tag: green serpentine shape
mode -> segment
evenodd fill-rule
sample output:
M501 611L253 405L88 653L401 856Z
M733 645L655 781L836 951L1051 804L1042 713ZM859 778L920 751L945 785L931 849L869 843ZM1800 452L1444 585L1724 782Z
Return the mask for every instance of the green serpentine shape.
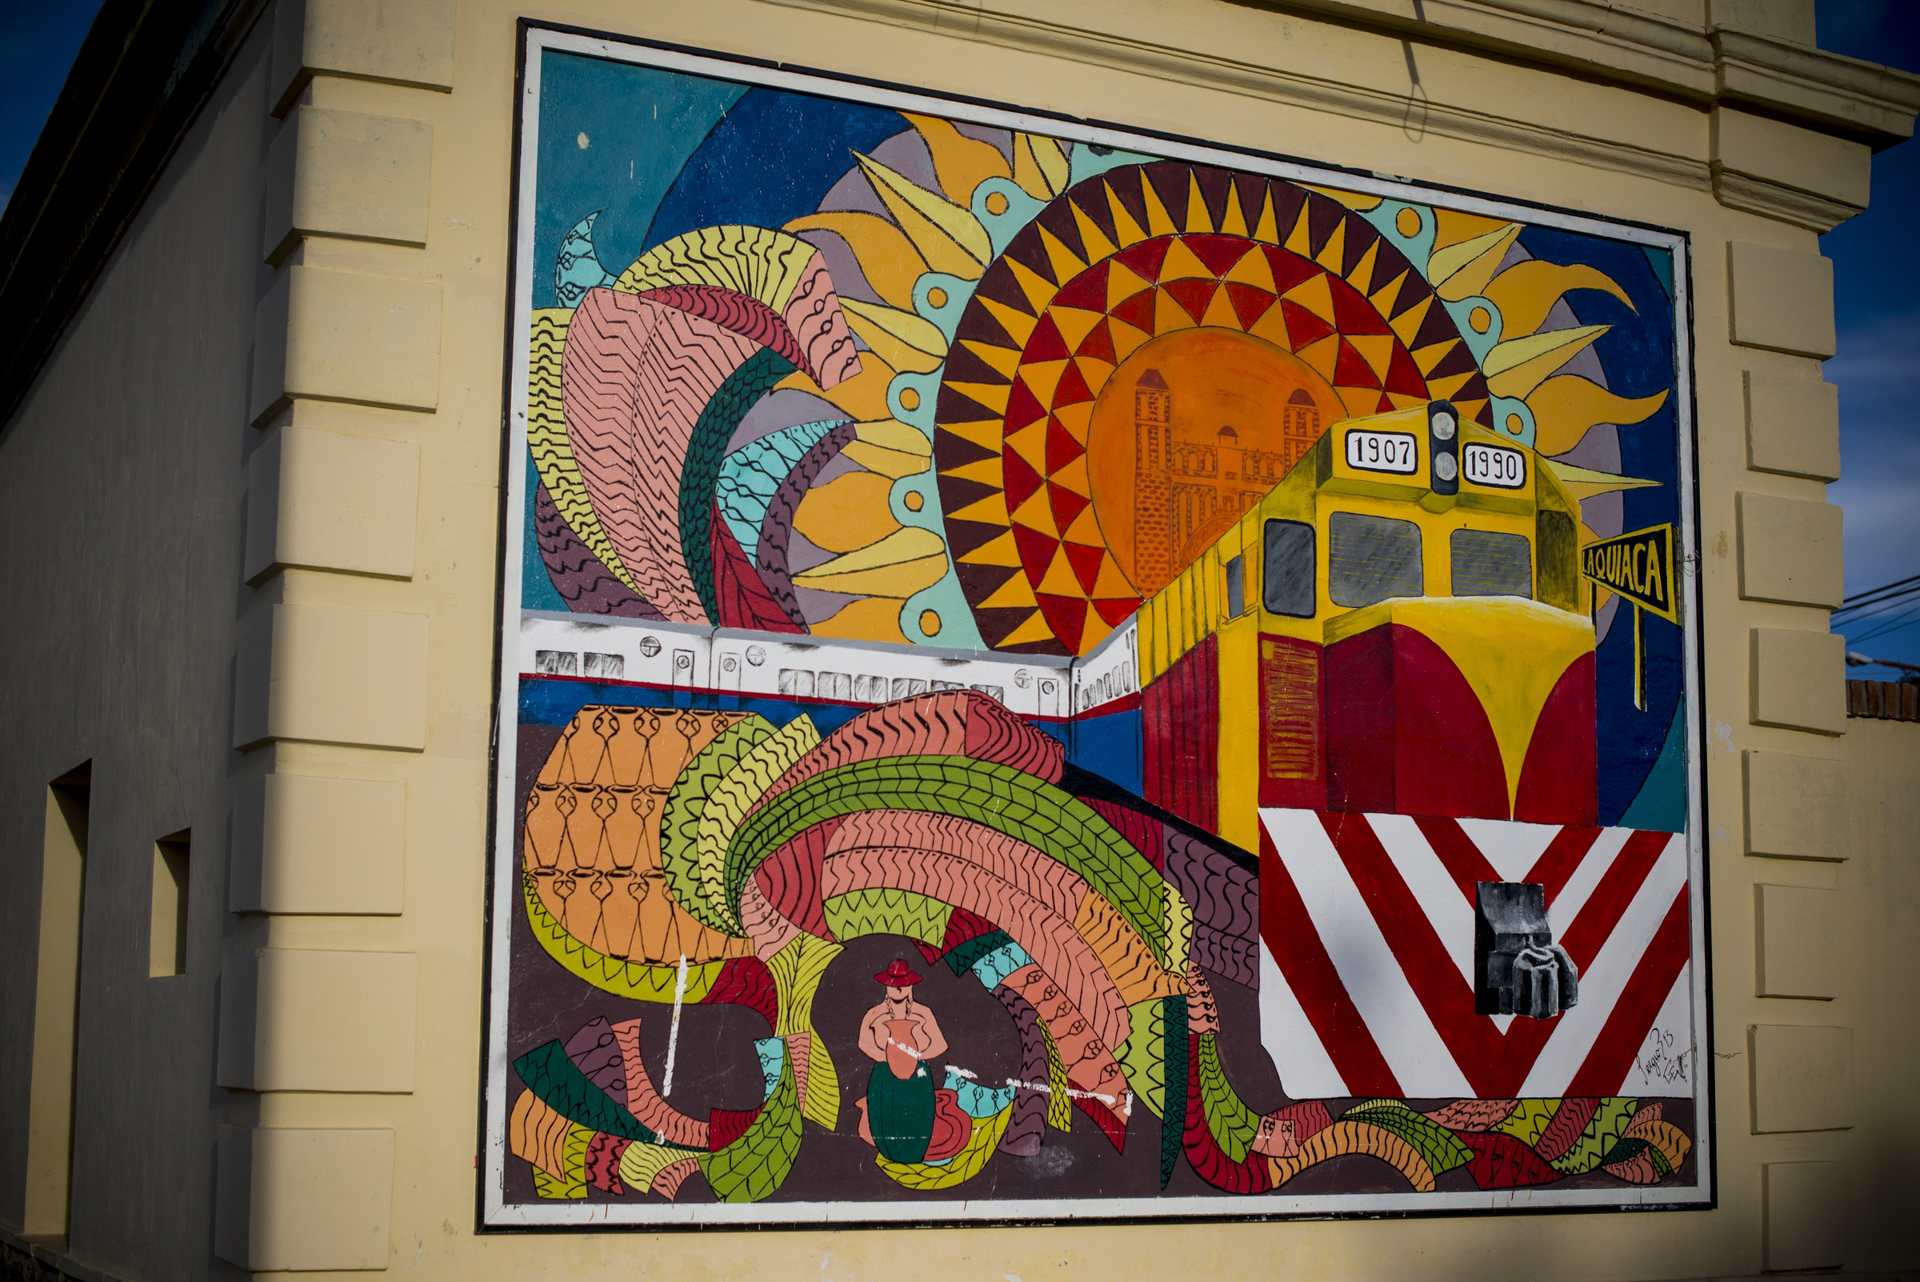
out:
M717 485L727 445L747 413L774 385L796 369L789 360L768 348L760 348L729 376L705 406L693 429L684 460L679 495L679 518L682 546L689 571L709 620L717 625L721 622L712 556L711 529Z
M1167 957L1164 883L1152 864L1081 800L1012 766L960 756L898 756L854 763L823 772L776 797L737 829L727 849L725 883L729 907L737 918L743 886L761 860L809 827L832 818L868 811L893 809L958 816L976 822L1039 848L1083 878L1127 919L1164 967Z

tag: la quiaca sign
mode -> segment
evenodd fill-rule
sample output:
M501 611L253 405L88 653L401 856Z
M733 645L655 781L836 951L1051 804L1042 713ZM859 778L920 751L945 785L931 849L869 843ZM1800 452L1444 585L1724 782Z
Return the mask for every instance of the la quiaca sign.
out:
M1584 577L1628 599L1633 604L1678 623L1677 591L1674 576L1674 526L1667 524L1631 532L1584 546L1581 553L1581 567Z

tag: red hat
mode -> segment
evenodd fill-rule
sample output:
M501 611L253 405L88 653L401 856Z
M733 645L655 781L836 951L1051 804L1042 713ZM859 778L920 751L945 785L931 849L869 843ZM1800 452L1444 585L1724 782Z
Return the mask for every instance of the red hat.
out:
M886 969L874 976L877 981L889 987L908 987L921 981L922 976L912 971L903 959L895 958Z

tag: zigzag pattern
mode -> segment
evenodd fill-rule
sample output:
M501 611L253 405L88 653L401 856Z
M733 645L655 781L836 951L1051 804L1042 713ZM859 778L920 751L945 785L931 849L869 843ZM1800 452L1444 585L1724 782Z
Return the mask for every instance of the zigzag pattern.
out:
M1171 828L1167 834L1166 877L1179 892L1192 911L1191 960L1222 976L1251 987L1258 987L1258 873L1242 867L1223 852Z
M823 888L829 899L873 888L899 888L992 918L1035 959L1043 971L1068 987L1073 1005L1091 1020L1094 1031L1106 1044L1117 1045L1127 1037L1125 1002L1103 970L1096 952L1073 929L1072 918L1061 916L1010 883L986 872L980 865L964 858L908 848L865 847L830 854L824 865ZM848 938L835 926L836 937Z
M683 463L704 410L727 379L759 349L754 343L704 318L617 290L593 289L586 294L570 326L563 362L564 413L571 445L594 510L638 591L672 621L701 624L710 622L687 566L678 518Z
M771 388L795 369L790 360L764 347L756 351L728 376L702 409L685 449L678 486L679 534L688 569L709 619L725 626L740 626L721 617L714 585L711 524L715 508L715 492L725 448L748 411Z
M627 589L638 591L595 514L569 441L564 411L564 350L573 313L571 309L540 309L533 312L529 339L528 446L543 487L561 517L585 549Z
M641 1019L635 1018L613 1025L612 1032L620 1053L629 1109L653 1134L648 1141L702 1150L709 1149L708 1124L674 1110L657 1093L646 1070L640 1047Z
M1003 984L997 984L990 990L1013 1021L1021 1043L1020 1085L1016 1088L1007 1129L1000 1143L1001 1150L1020 1156L1034 1156L1042 1145L1049 1096L1031 1085L1047 1081L1049 1066L1048 1044L1036 1012L1021 994Z
M572 612L660 620L660 613L631 590L585 546L557 508L544 482L536 484L534 511L535 536L551 582Z
M706 791L696 823L693 855L702 896L710 905L725 902L727 888L724 882L725 851L734 831L773 782L820 742L818 732L810 718L801 715L781 728L762 735L754 732L749 748ZM730 749L724 749L713 758L716 769Z
M681 906L711 928L734 936L741 932L736 908L724 897L709 901L700 865L699 832L710 795L721 786L757 744L777 733L769 722L755 714L721 732L682 771L667 800L661 820L661 861L672 893Z
M955 815L919 812L870 812L848 816L836 830L826 848L829 855L845 854L863 847L895 848L966 860L990 878L1040 902L1046 910L1068 922L1074 921L1089 890L1086 881L1068 868L1044 857L1034 847L985 825ZM998 926L1004 919L992 912L969 908Z
M635 294L677 285L706 285L740 294L782 313L818 253L813 245L789 234L755 226L722 225L703 228L676 236L646 251L617 278L613 289Z
M825 420L797 425L770 433L724 456L714 490L724 522L749 560L757 556L761 525L767 514L768 504L797 464L843 420Z
M1054 787L1003 765L950 757L895 756L884 760L856 762L819 775L763 804L738 829L728 851L727 885L732 896L756 860L811 825L834 816L889 809L961 815L1027 842L1100 887L1159 959L1165 955L1163 882L1139 854L1083 803ZM821 750L815 750L789 773L803 771Z
M830 897L825 901L824 908L828 923L836 938L845 941L871 935L899 935L925 942L939 939L944 933L951 907L942 900L912 891L884 886L873 886Z
M793 622L804 627L807 621L801 610L791 578L789 551L795 512L814 479L839 452L856 439L856 430L850 422L834 428L813 445L782 480L769 501L761 525L754 565L768 591Z
M706 319L763 347L771 350L812 376L815 371L779 314L756 299L730 290L707 285L665 286L647 291L645 296L657 302Z
M1129 1032L1126 1010L1082 1010L1037 963L1013 971L1003 982L1020 993L1033 1006L1050 1037L1068 1080L1077 1088L1118 1097L1125 1092L1125 1080L1109 1047L1123 1044ZM1109 1034L1119 1032L1117 1040Z

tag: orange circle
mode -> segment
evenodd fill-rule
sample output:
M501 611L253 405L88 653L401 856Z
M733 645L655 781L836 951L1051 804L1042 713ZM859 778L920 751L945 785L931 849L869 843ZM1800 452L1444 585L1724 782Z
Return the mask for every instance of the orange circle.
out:
M1334 421L1348 417L1343 403L1325 379L1296 356L1261 338L1223 329L1181 329L1146 342L1122 363L1099 393L1085 436L1091 503L1098 530L1128 582L1143 596L1158 592L1222 534L1260 496L1270 491ZM1175 482L1203 487L1210 502L1175 502ZM1189 477L1172 456L1177 449L1183 457L1212 459Z
M924 635L931 637L937 635L941 628L941 621L937 612L929 609L922 612L919 619L919 626Z
M1509 433L1517 436L1523 433L1525 424L1521 416L1516 413L1509 413L1505 420L1505 427Z
M1403 237L1410 238L1418 235L1422 228L1422 219L1418 211L1411 208L1402 208L1395 217L1395 227Z
M1490 328L1492 320L1491 312L1487 308L1480 306L1476 306L1470 312L1468 319L1470 325L1476 333L1485 334Z
M899 396L900 405L906 410L912 411L917 409L921 403L920 396L917 390L911 387L901 389Z
M929 288L927 299L929 306L937 310L947 307L950 298L944 289L937 287Z
M1009 207L1009 201L1005 194L997 190L988 194L985 200L985 207L990 214L997 216L1006 213Z
M904 496L902 502L909 511L919 512L924 506L924 496L918 491L909 491Z

